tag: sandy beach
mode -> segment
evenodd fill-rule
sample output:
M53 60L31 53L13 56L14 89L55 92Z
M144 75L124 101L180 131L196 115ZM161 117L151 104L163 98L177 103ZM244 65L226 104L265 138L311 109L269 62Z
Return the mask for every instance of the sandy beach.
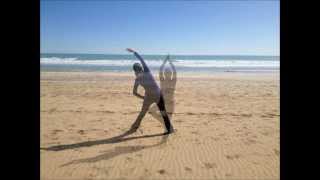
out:
M175 92L175 109L172 115L172 123L177 132L168 136L159 135L165 131L160 122L149 114L146 115L138 131L122 138L117 137L129 129L139 113L142 105L142 100L132 95L134 73L82 72L41 72L41 170L41 179L134 179L279 179L280 167L279 126L280 122L279 101L279 73L220 73L208 75L186 74L179 74Z

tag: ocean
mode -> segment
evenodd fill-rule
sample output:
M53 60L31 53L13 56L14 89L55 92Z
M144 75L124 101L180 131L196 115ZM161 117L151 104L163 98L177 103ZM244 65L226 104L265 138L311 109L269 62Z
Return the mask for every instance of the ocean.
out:
M280 60L279 56L268 56L232 55L234 56L226 55L169 55L178 72L203 72L207 73L222 72L244 72L248 73L253 72L275 72L279 71L280 64ZM126 55L106 54L74 54L42 53L40 59L41 71L64 72L69 72L73 71L78 72L103 71L110 72L132 72L132 64L139 61L134 55L130 54ZM158 72L159 68L167 55L145 55L141 54L152 71Z

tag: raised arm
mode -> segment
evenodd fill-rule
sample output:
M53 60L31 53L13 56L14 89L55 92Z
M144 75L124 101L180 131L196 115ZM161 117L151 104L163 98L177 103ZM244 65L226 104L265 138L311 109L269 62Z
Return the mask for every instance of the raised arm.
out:
M170 59L169 58L169 63L173 71L173 74L172 79L175 80L176 80L177 76L176 75L176 71L175 67Z
M133 52L135 56L139 59L143 67L145 73L146 72L150 72L150 70L147 65L143 59L138 53L133 50L129 48L127 48L127 51L132 52Z
M160 67L159 76L160 80L164 80L163 74L163 70L165 65L168 60L169 55L168 57L167 55L166 59L165 59Z

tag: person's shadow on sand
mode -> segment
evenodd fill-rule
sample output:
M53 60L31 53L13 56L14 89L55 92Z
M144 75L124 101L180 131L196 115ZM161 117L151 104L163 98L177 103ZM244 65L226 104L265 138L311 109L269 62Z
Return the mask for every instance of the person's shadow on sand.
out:
M169 135L165 133L161 133L149 135L137 136L125 138L124 137L129 135L135 132L135 130L134 129L130 129L122 134L111 138L100 140L92 141L88 141L77 143L72 144L58 145L45 148L40 148L41 150L54 151L59 151L78 148L84 147L88 147L96 145L109 144L114 143L118 143L130 140L138 139L155 137L159 136L163 136L163 137L159 143L152 145L144 146L140 145L136 146L125 146L117 147L102 154L94 157L76 160L61 165L61 167L73 164L83 163L87 163L96 162L102 160L107 160L123 154L131 153L139 151L145 149L154 147L159 146L166 143Z
M90 147L90 146L106 144L118 143L122 142L136 139L149 138L159 136L166 136L166 133L161 133L149 135L137 136L125 138L124 137L134 133L135 131L136 133L135 129L131 128L131 129L127 131L120 135L106 139L91 141L87 141L78 143L70 144L58 145L45 148L40 148L40 150L55 151L60 151L64 150L73 149L84 147Z
M152 145L148 145L126 146L119 146L105 152L104 153L97 156L86 158L75 160L72 161L64 164L59 167L62 167L74 164L85 163L94 163L103 160L108 160L120 155L134 153L132 152L137 152L142 150L145 149L156 147L166 143L169 135L167 134L168 135L164 135L160 142L156 144ZM157 135L150 135L148 136L140 136L141 138L146 137L150 137L159 136Z

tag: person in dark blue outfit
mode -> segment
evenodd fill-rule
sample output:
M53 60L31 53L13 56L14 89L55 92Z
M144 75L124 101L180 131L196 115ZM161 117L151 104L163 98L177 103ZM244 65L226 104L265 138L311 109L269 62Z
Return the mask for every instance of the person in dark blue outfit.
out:
M150 106L154 103L156 103L159 109L163 119L166 129L166 133L164 134L169 134L173 132L173 128L170 122L170 120L166 110L163 95L152 74L150 70L146 64L143 59L138 53L133 50L127 47L127 51L131 52L140 60L141 64L139 63L134 63L133 67L136 77L133 90L133 94L139 98L143 99L143 103L141 111L136 120L131 127L132 130L136 131L139 127L143 118L147 112ZM145 94L144 96L140 95L137 91L139 85L143 87L145 90Z

